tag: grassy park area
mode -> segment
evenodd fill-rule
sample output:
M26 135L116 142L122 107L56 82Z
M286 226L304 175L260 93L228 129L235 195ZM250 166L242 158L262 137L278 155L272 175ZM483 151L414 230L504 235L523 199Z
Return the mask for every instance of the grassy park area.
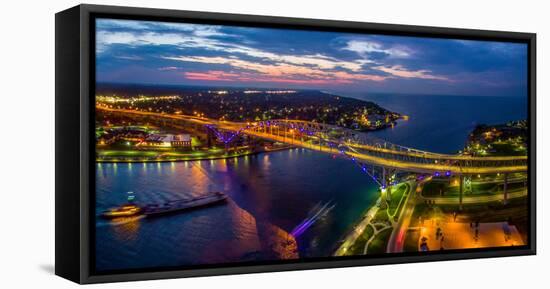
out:
M368 254L381 254L386 252L386 247L392 231L391 227L389 228L384 229L378 233L370 243L368 247Z
M348 249L345 255L360 255L364 254L366 249L367 254L373 254L384 253L395 223L396 222L405 203L411 187L409 183L402 183L395 185L392 189L391 196L387 203L387 207L378 209L362 233Z
M362 255L364 252L364 248L368 240L370 239L374 232L371 226L370 225L365 228L364 233L359 236L359 237L353 245L349 247L347 254L350 255Z
M401 183L396 185L392 191L391 196L391 200L388 204L387 214L390 218L394 218L394 222L399 215L404 204L406 199L406 195L410 189L410 185L407 183Z

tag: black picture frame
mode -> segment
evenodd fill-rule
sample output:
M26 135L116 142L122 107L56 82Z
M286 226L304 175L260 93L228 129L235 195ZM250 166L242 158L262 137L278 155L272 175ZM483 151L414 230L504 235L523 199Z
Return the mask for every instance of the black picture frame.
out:
M78 283L93 283L232 274L374 265L527 255L536 255L536 33L523 33L387 24L263 16L229 14L82 4L56 14L55 56L56 60L55 77L56 169L55 220L55 274ZM528 179L529 189L529 236L527 245L514 248L469 249L431 253L403 253L375 256L333 257L299 260L229 264L221 266L199 266L184 268L159 268L154 271L144 270L132 270L97 274L94 270L94 226L91 222L95 216L91 206L94 202L95 183L94 156L95 139L91 136L94 129L95 47L95 28L92 22L97 17L217 24L230 24L242 26L268 27L413 36L440 38L452 38L526 43L528 47L528 125L530 130Z

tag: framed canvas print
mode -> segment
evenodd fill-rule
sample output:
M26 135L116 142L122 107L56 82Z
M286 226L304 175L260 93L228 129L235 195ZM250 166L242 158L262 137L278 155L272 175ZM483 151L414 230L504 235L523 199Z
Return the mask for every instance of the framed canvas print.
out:
M56 14L56 274L79 283L105 282L446 260L535 254L535 34L258 16L105 6L81 5Z

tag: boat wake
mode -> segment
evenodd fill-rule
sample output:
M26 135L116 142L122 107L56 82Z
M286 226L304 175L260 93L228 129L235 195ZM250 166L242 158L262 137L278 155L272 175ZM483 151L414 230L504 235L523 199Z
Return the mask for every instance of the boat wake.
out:
M296 238L302 234L314 224L321 218L327 215L336 205L331 201L327 202L323 205L321 205L321 202L317 203L310 211L305 219L291 231L291 235Z

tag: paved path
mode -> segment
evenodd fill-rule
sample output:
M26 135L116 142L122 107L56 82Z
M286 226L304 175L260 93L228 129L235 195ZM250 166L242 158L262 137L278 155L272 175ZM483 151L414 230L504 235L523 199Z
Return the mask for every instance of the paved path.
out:
M388 225L387 224L382 226L381 228L377 229L375 225L371 223L370 224L370 225L373 229L373 233L372 235L366 243L364 247L363 253L365 256L368 252L368 248L370 244L376 237L379 234L383 231L386 230L392 230L393 228L392 226Z
M359 224L355 226L355 228L347 235L342 244L336 251L333 255L336 256L344 256L349 247L353 245L356 241L363 233L366 228L379 210L378 204L381 200L379 198L375 205L368 210Z
M442 246L445 249L483 248L489 247L516 246L525 245L520 234L515 226L509 225L505 222L481 223L478 230L478 235L476 239L475 234L475 229L470 227L470 223L448 222L436 222L432 225L429 225L433 222L428 222L422 231L422 237L426 238L427 244L429 250L440 250ZM436 237L437 228L440 228L444 237L444 241ZM508 230L508 236L506 233Z

